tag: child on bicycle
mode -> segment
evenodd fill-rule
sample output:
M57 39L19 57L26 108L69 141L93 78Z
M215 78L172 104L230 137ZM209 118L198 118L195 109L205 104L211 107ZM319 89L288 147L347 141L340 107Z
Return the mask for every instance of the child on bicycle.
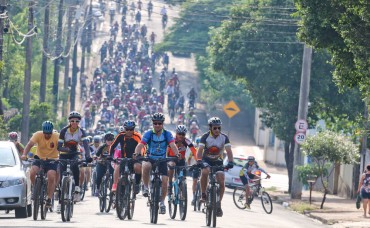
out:
M240 178L242 182L245 187L246 191L246 198L245 196L246 201L245 205L249 210L250 208L250 202L248 201L250 194L250 189L249 184L251 181L252 180L256 180L260 179L260 173L258 176L256 172L254 171L259 171L264 173L268 176L265 178L269 179L271 177L270 176L266 171L259 167L259 166L255 160L255 157L253 156L248 156L247 161L248 159L248 161L241 170L240 173Z

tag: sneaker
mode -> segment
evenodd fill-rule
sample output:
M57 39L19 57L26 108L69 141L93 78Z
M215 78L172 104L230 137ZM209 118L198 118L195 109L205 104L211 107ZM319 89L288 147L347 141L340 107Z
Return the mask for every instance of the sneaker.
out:
M195 200L194 198L191 202L191 205L194 206L195 204Z
M140 191L140 185L139 184L135 184L135 194L138 194Z
M223 212L221 208L219 207L217 210L217 217L222 217L223 216Z
M143 194L144 197L148 197L149 193L149 189L146 187L144 187Z
M202 193L202 195L200 201L202 202L206 202L206 193Z
M80 193L81 190L79 186L75 186L75 193Z
M59 214L61 213L61 204L58 204L57 207L56 213Z
M249 203L245 203L244 206L247 208L245 209L250 209L250 204Z
M161 201L160 206L159 214L166 214L166 207L164 203L162 202Z
M112 186L112 192L116 192L117 186L117 184L115 182Z
M49 197L46 201L45 207L47 208L51 208L52 206L52 202L50 198Z

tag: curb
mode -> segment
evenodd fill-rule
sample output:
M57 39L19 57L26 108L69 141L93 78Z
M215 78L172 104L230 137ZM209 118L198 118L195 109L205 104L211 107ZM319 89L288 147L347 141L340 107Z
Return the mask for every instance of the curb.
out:
M317 216L310 213L312 212L308 211L305 211L303 214L308 217L319 221L323 223L324 224L328 225L332 225L338 223L338 221L334 220L328 220L319 216Z

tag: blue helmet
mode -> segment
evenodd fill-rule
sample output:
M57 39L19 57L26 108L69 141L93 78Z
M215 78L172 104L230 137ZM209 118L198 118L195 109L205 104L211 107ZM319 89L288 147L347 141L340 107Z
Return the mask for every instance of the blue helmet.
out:
M50 121L44 121L42 124L42 129L43 133L49 134L53 133L53 123Z
M131 129L136 127L136 123L134 121L130 120L126 120L123 125L123 127L127 129Z

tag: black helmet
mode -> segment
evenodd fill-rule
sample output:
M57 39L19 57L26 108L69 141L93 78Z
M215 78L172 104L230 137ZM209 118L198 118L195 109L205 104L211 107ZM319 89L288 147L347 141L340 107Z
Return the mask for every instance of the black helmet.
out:
M44 121L42 124L42 129L43 133L49 134L53 133L53 123L50 121Z
M77 118L77 119L81 120L81 118L82 118L80 113L75 111L72 111L69 115L68 120L69 118L69 120L73 118Z
M248 156L247 160L250 161L255 161L255 157L253 156Z
M136 123L134 121L130 120L126 120L123 125L125 127L123 128L130 129L135 128L136 127Z
M114 134L110 132L109 132L105 134L104 139L106 142L107 140L110 141L114 140Z
M165 118L163 114L161 113L154 113L152 117L152 121L157 121L164 122Z
M212 126L215 125L222 125L222 123L220 119L221 118L215 117L211 117L208 121L208 125Z

